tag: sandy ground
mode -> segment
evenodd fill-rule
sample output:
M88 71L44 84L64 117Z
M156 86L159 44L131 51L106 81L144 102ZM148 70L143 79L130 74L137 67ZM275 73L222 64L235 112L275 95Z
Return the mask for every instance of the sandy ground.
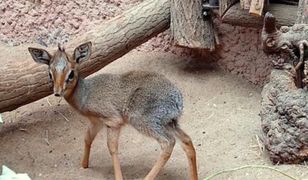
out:
M134 51L109 65L98 73L110 72L119 73L135 69L157 71L165 75L180 87L183 93L185 101L185 112L180 123L182 127L192 138L197 151L198 166L200 179L222 170L247 165L264 165L278 168L284 172L301 179L308 178L308 167L303 165L287 165L273 166L269 161L265 152L261 152L256 139L256 135L261 135L259 114L260 106L260 89L235 76L227 74L203 60L199 60L177 56L169 53L145 53ZM14 111L2 114L6 123L0 129L0 165L4 164L18 172L26 172L34 179L52 180L57 179L113 179L113 168L106 144L105 130L101 131L93 145L89 169L81 169L81 162L83 150L83 137L88 123L87 119L79 115L62 100L59 104L59 98L51 96L22 107ZM120 158L124 179L140 179L146 175L158 156L160 151L159 145L153 140L141 135L128 125L123 131L120 140ZM184 153L178 143L169 161L157 179L172 180L187 179L188 171L188 165ZM287 178L276 172L265 169L246 169L219 176L213 179L277 179L282 180Z
M199 177L202 178L222 170L247 165L263 165L273 167L269 161L266 152L261 152L257 143L256 134L261 136L260 119L260 88L246 82L241 77L255 84L262 85L266 80L271 69L270 62L276 58L264 54L260 45L260 30L256 29L237 27L221 24L218 31L222 46L218 51L211 55L204 52L199 53L203 58L199 60L183 57L184 55L195 56L190 50L177 48L171 45L171 37L169 31L164 32L136 49L141 52L134 51L109 65L98 73L108 72L119 73L138 69L156 71L164 74L181 88L185 99L185 112L181 121L182 128L191 136L196 147L198 159ZM0 165L4 164L19 172L27 172L34 179L113 179L113 168L106 144L105 132L101 131L93 146L89 169L82 169L80 164L83 151L83 137L88 124L87 119L79 115L63 101L52 96L22 107L14 111L1 114L6 122L0 129ZM32 0L26 1L0 0L0 35L0 41L13 46L26 42L52 45L58 42L65 42L92 28L89 24L112 18L138 3L138 0L72 0L41 0L41 4L34 4ZM120 158L125 179L140 179L145 176L152 166L159 154L160 148L156 142L139 134L128 125L122 132L120 147ZM187 179L188 171L188 165L184 154L179 145L176 145L172 157L157 179L174 180ZM246 169L220 176L214 179L289 179L273 171L265 169ZM308 178L308 167L301 165L273 166L300 179ZM218 66L238 76L229 75L207 61L216 61Z

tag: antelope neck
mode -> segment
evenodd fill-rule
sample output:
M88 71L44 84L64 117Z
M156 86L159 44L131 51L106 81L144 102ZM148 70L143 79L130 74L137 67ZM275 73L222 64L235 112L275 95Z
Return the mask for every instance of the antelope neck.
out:
M78 78L78 79L75 86L74 85L74 89L72 89L70 93L65 96L64 97L67 102L72 106L77 109L81 109L83 104L84 104L83 102L86 98L86 94L85 83L83 78Z

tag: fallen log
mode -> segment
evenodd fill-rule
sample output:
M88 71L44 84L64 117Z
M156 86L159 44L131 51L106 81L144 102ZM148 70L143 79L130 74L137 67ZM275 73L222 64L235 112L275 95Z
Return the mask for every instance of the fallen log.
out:
M249 27L258 28L262 28L263 24L263 17L259 17L250 15L248 11L241 9L240 4L241 3L237 3L229 8L225 13L222 18L222 22L225 23L233 25ZM280 26L290 26L294 24L296 19L297 6L278 4L270 4L264 11L269 12L274 15L277 19L277 25Z
M131 50L150 39L150 38L167 29L170 23L170 5L169 0L156 0L154 1L148 0L141 3L137 6L110 20L99 25L94 26L92 30L71 41L66 45L68 52L72 52L73 48L85 41L92 41L93 47L92 55L89 61L82 63L80 71L81 76L85 77L99 70L110 63L124 55ZM11 111L21 106L35 101L51 94L52 93L51 84L48 80L48 72L46 66L37 64L33 61L27 49L28 45L23 45L16 47L11 47L9 50L0 48L0 112ZM50 48L49 51L55 50L55 48ZM32 46L39 47L38 45L30 45Z

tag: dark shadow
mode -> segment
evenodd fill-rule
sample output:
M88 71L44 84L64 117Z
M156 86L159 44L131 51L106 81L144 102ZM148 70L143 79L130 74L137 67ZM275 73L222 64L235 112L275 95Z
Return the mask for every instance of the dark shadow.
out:
M185 62L185 64L182 69L187 72L192 73L196 73L194 72L201 73L205 73L210 71L214 71L219 69L217 62L220 58L219 54L216 52L210 52L202 50L200 50L196 49L198 50L193 50L194 54L194 55L192 58L188 57L189 58L187 62Z

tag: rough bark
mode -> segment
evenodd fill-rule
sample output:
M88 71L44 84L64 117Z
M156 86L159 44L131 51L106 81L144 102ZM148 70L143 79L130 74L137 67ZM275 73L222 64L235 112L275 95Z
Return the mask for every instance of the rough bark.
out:
M299 0L299 2L297 14L297 18L296 23L299 24L308 24L308 0Z
M257 28L261 28L263 25L263 17L261 17L251 16L248 11L244 10L242 10L239 3L238 3L233 6L229 8L229 9L222 18L222 20L224 23L241 26ZM267 11L271 13L277 18L277 22L278 26L284 26L282 25L290 26L294 24L296 19L297 6L288 5L276 4L271 4L267 7L266 11Z
M262 16L263 13L265 0L252 0L251 3L250 9L249 12L251 15L260 16Z
M237 0L220 0L219 3L219 11L221 18L229 8L237 2Z
M92 55L90 60L81 64L80 74L85 77L99 70L113 61L122 56L131 50L169 27L170 19L170 5L169 0L156 0L154 1L148 0L114 18L107 22L102 22L102 25L94 26L91 31L84 34L70 42L66 45L68 52L72 52L72 49L82 42L88 41L92 41L93 45ZM47 66L36 64L31 58L26 45L17 47L13 47L5 51L10 53L4 54L0 53L0 112L13 110L21 106L39 99L51 94L51 84L48 80ZM37 47L37 45L30 45Z
M204 20L203 21L202 12L201 0L171 0L171 30L174 40L174 44L180 46L192 48L205 49L214 50L217 43L218 42L215 35L214 25L212 19Z
M241 9L248 10L250 9L251 1L252 0L240 0Z

